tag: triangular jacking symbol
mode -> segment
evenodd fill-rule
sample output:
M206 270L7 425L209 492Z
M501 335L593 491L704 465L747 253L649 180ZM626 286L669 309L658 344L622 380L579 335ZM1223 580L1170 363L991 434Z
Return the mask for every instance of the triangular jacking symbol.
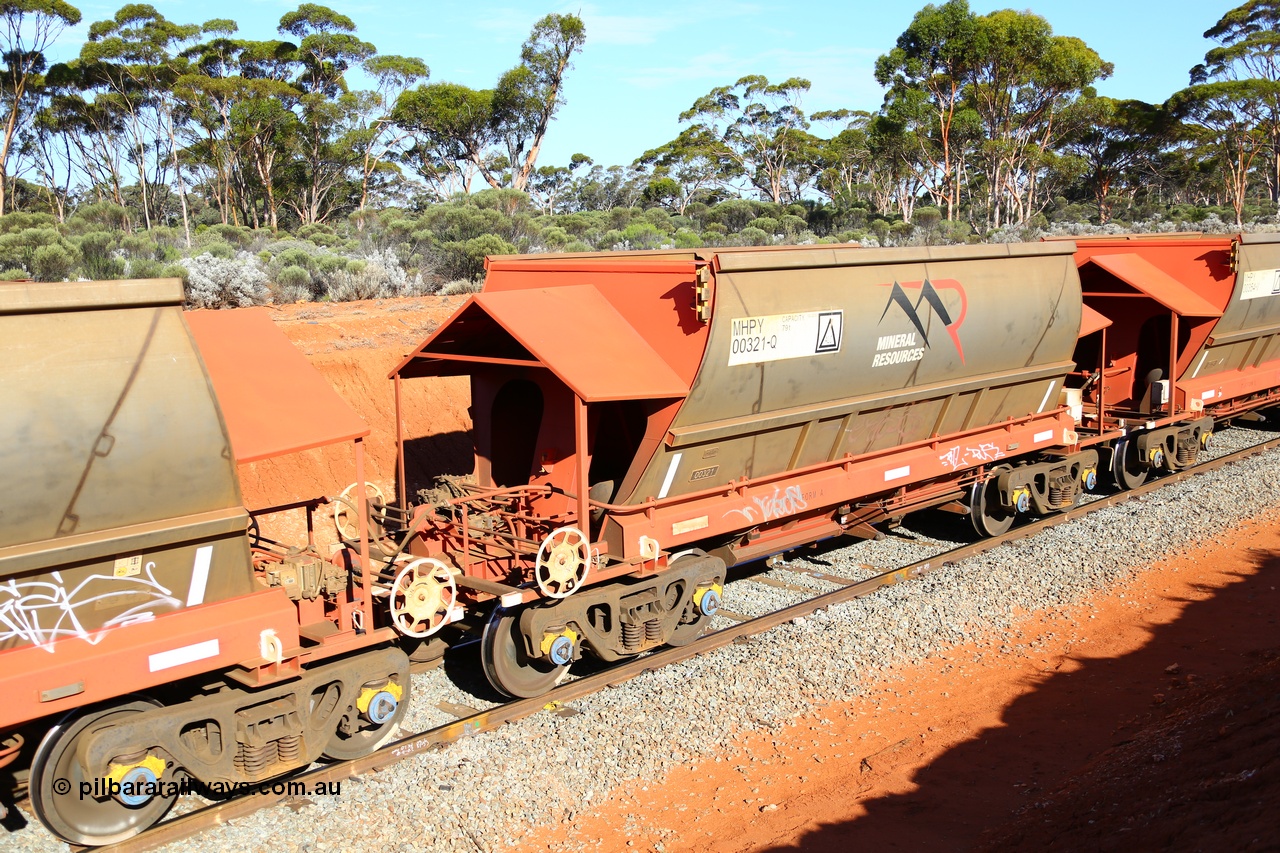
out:
M838 341L834 327L834 318L827 317L826 325L821 333L818 348L819 350L834 349L838 346Z

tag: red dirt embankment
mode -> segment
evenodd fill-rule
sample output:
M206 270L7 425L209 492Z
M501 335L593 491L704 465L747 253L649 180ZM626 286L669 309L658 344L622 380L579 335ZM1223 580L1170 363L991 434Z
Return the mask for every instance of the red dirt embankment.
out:
M338 392L367 422L373 431L365 441L366 479L377 484L390 499L396 488L395 408L394 387L387 374L463 303L463 297L427 297L344 303L295 304L268 308L274 321ZM435 474L469 472L471 463L468 379L459 377L407 380L401 384L406 440L412 441L411 466L407 472L410 490L428 485ZM245 505L257 509L324 495L333 496L355 480L355 457L351 442L239 466ZM300 513L292 513L268 525L267 534L294 543L302 530Z

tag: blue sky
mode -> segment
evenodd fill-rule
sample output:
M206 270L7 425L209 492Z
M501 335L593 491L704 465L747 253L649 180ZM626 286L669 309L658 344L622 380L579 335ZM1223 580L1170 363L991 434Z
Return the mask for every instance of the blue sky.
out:
M875 110L884 96L872 73L876 57L890 50L923 2L897 0L787 3L732 0L562 3L555 0L472 0L468 3L336 0L326 4L354 19L360 36L385 53L421 57L431 68L431 78L485 89L518 60L519 47L535 21L549 12L576 13L586 22L587 42L566 79L566 104L548 134L538 165L565 164L574 152L583 152L602 165L629 163L646 150L672 139L679 131L678 114L715 86L730 84L745 74L762 74L775 82L799 75L813 84L802 105L809 112L838 108ZM1114 76L1097 87L1105 95L1159 102L1187 84L1187 73L1212 45L1201 34L1240 1L1218 0L969 0L978 14L1009 7L1028 9L1047 18L1057 34L1079 37L1116 66ZM151 0L167 18L185 24L223 16L238 21L243 38L275 38L279 17L299 4L280 0L226 0L215 5L199 0ZM111 17L123 3L79 3L84 23L63 36L53 58L68 58L79 50L89 23Z

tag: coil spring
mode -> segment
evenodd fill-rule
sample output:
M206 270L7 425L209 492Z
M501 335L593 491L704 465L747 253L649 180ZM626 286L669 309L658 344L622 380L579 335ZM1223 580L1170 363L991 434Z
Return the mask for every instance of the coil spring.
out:
M1060 479L1049 486L1048 495L1050 506L1059 507L1067 505L1075 500L1077 489L1077 483L1073 480L1060 481Z
M637 650L641 646L644 630L643 625L636 623L624 622L622 625L622 637L624 648L631 650Z
M277 742L273 741L260 746L252 747L242 743L238 744L237 752L233 760L234 766L244 775L252 778L261 774L264 770L278 761L279 756Z
M648 643L659 643L662 639L662 631L660 619L654 618L644 622L645 640Z
M1193 439L1191 442L1179 443L1176 452L1176 460L1179 465L1187 465L1193 462L1197 456L1199 448L1199 443Z
M296 761L300 757L301 751L301 735L283 736L278 742L278 752L279 760L283 762L290 763Z

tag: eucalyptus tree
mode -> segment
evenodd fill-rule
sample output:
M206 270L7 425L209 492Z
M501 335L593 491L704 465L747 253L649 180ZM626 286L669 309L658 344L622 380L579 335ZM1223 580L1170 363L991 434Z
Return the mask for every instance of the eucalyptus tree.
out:
M1219 165L1221 180L1238 226L1243 225L1243 212L1255 163L1270 147L1270 138L1266 126L1266 118L1275 85L1252 80L1216 80L1192 85L1171 97L1167 106L1182 120L1190 140L1205 145Z
M301 127L297 139L299 146L294 164L298 172L295 189L286 201L303 225L325 220L340 201L337 196L359 157L339 132L352 122L359 108L358 98L349 91L345 77L348 69L373 57L377 48L355 36L356 25L352 19L325 6L305 2L280 18L279 32L299 39L295 53L299 70L291 85L300 93L295 104Z
M87 98L83 94L89 90L79 62L54 64L46 76L46 103L38 112L33 123L33 141L50 174L65 173L67 185L82 178L87 191L94 201L106 201L124 207L124 153L128 151L124 115L110 96ZM54 144L54 139L61 140L61 147Z
M985 138L980 155L988 192L988 223L994 227L1023 223L1052 195L1040 186L1045 164L1069 127L1063 120L1064 112L1088 85L1111 75L1114 67L1078 38L1054 35L1049 22L1037 14L1004 9L979 17L973 35L973 56L979 58L968 72L965 99L979 117Z
M963 145L975 142L977 114L965 100L966 86L972 79L983 59L977 51L978 18L971 11L966 0L951 0L939 6L928 4L917 13L892 50L878 58L875 67L875 80L888 89L883 110L909 131L914 148L907 162L918 165L922 182L948 219L954 219L961 201L964 154Z
M3 66L0 70L0 81L3 85L3 95L0 101L0 121L4 125L0 140L0 215L5 211L9 159L17 130L32 108L34 90L41 88L47 64L45 52L65 29L80 23L81 13L77 8L61 0L0 0L0 55L3 59Z
M421 59L392 55L376 55L364 60L363 69L375 82L375 89L358 93L354 124L345 139L361 157L360 170L361 179L358 210L365 210L369 200L371 183L376 173L388 167L393 168L392 163L403 150L402 145L411 134L393 120L393 111L398 98L413 84L428 77L429 69ZM359 228L363 229L364 220L360 218L357 222Z
M807 131L810 125L800 105L801 96L810 88L810 81L796 77L773 85L763 75L746 75L732 85L713 88L679 116L682 122L688 122L698 137L714 139L721 156L735 166L734 170L721 176L726 183L740 174L769 201L780 203L795 200L803 193L814 176L811 169L815 140Z
M1216 82L1242 84L1233 87L1246 112L1253 114L1267 138L1266 156L1270 161L1265 180L1271 201L1280 201L1280 0L1249 0L1227 12L1216 24L1204 32L1204 37L1218 42L1219 46L1207 51L1204 62L1191 70L1191 86Z
M585 26L576 15L551 14L538 21L521 48L521 63L501 76L494 88L477 90L454 82L425 83L400 95L393 111L394 120L414 135L415 142L411 152L417 172L441 182L459 179L470 192L470 175L477 174L492 187L526 190L536 171L536 163L546 134L564 100L564 77L585 41Z
M669 208L679 215L683 215L690 204L699 201L709 201L717 187L724 186L743 174L740 164L728 151L719 138L704 125L696 125L684 129L674 140L644 153L632 165L637 168L650 170L651 177L645 192L648 199Z
M178 128L188 120L182 100L174 93L175 82L185 73L187 61L179 54L201 32L197 25L172 23L149 4L127 4L113 18L91 24L88 42L82 47L78 61L86 86L122 111L139 188L143 218L149 230L158 214L159 189L167 189L167 174L171 167L179 188L183 222L190 246L190 229L185 183L179 163Z
M1172 141L1174 123L1169 113L1161 107L1136 100L1118 100L1090 93L1073 104L1072 129L1059 146L1063 153L1077 159L1082 165L1082 179L1096 206L1099 224L1105 225L1110 221L1116 196L1120 194L1134 195L1154 168L1166 143Z
M537 21L521 49L521 63L503 75L494 91L493 102L493 118L498 135L505 147L511 170L510 188L525 191L533 174L544 138L554 117L565 101L563 91L565 74L570 68L573 55L580 52L585 41L585 27L581 19L573 15L550 14Z
M811 117L814 122L844 122L844 126L820 145L818 161L821 171L816 183L817 189L838 207L848 208L869 194L873 155L870 136L873 115L867 112L842 109L815 113Z
M532 203L545 214L551 215L562 212L574 182L576 172L580 169L593 165L593 160L585 154L576 153L571 156L568 166L544 166L537 169L528 185L528 192Z

